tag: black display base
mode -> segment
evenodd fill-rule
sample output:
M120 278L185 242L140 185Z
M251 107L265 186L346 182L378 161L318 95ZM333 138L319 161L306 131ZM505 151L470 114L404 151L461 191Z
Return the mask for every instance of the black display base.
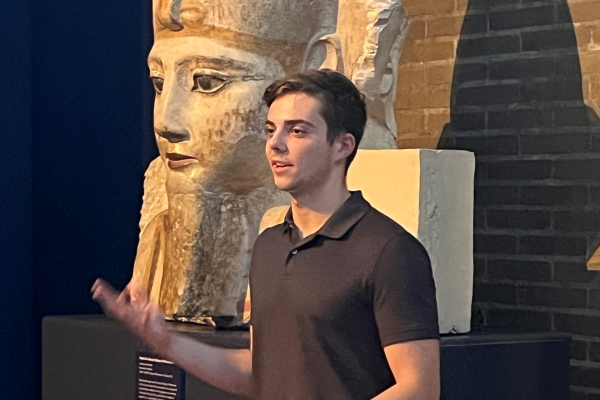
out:
M442 400L567 400L569 396L568 372L569 362L569 336L555 333L521 333L475 332L467 335L446 336L442 338ZM116 323L103 316L70 316L46 317L43 322L42 362L43 388L43 400L136 400L136 388L137 352L146 348L141 342ZM209 344L227 348L249 348L249 335L247 331L216 330L211 328L188 324L172 323L176 330ZM185 393L187 399L235 400L244 398L220 391L188 375L185 380Z

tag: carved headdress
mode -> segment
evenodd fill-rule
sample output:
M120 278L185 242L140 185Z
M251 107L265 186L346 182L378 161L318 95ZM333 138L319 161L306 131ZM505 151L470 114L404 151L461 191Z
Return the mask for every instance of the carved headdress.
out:
M321 66L310 62L312 57L322 61L329 55L336 53L333 60L329 59L326 67L332 67L348 76L368 98L376 98L382 92L394 96L398 62L403 44L408 32L409 20L400 0L250 0L235 2L220 0L154 0L154 26L156 39L166 37L196 35L230 43L258 54L269 55L278 60L287 72L307 67L317 68ZM391 122L389 128L395 136L396 129L395 122ZM383 110L373 110L373 114L379 113Z
M257 54L269 56L279 61L284 69L288 73L302 68L308 44L321 37L335 32L338 8L338 2L334 0L311 0L307 1L289 0L251 0L237 1L215 0L154 0L154 23L155 39L182 36L198 36L215 40L227 45Z

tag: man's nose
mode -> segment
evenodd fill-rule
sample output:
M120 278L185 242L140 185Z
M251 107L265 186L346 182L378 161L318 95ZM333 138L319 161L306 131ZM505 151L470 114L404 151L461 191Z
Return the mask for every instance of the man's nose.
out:
M267 142L269 147L274 151L281 153L286 153L287 149L285 134L282 129L278 129L271 135Z

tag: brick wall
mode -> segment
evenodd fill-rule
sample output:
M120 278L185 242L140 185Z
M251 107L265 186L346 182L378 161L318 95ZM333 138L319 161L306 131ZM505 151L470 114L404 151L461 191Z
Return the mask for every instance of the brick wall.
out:
M497 327L542 329L570 333L573 337L571 375L573 399L600 400L600 273L586 270L587 259L597 251L600 240L600 77L600 0L573 1L559 0L406 0L404 4L414 23L401 60L396 108L399 147L463 149L474 151L477 157L475 203L475 260L474 323Z
M399 65L398 88L395 107L398 126L398 137L397 141L399 148L436 148L443 126L450 121L450 103L456 48L464 18L467 0L411 0L403 2L412 23Z

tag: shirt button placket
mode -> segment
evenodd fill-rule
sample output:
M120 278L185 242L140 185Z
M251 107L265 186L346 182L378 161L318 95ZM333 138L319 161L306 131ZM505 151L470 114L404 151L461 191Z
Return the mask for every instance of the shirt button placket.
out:
M287 275L292 267L294 260L295 257L294 257L298 252L298 250L296 248L289 253L286 263L285 272L286 276Z

